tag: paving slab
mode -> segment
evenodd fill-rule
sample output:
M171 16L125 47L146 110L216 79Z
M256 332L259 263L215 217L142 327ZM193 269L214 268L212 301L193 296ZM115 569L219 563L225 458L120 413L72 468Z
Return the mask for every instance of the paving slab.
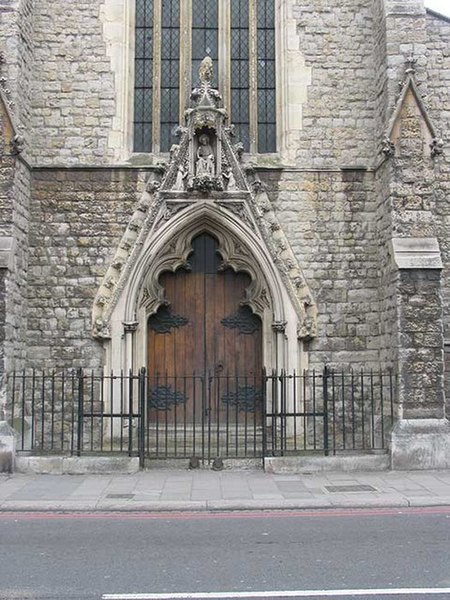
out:
M196 471L160 469L125 475L104 474L100 475L55 475L17 474L0 476L0 510L53 511L164 511L296 509L431 506L450 506L450 471L406 472L371 472L300 474L273 474L256 471L219 472L202 470ZM353 491L349 488L356 486L372 486L375 490ZM331 486L349 486L348 490L329 491Z

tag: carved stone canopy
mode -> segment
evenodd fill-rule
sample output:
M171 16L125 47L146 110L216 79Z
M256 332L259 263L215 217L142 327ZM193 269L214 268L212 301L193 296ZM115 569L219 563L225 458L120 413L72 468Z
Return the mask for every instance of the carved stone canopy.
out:
M127 296L128 313L121 320L134 322L138 305L145 307L146 313L151 315L165 301L164 292L158 280L164 270L174 271L187 263L194 233L208 232L217 237L224 267L248 273L251 279L244 302L258 315L267 310L276 289L283 285L297 318L298 338L309 339L316 335L317 309L305 279L257 172L250 164L242 162L242 145L233 143L233 132L219 92L211 87L212 63L208 57L202 63L200 71L200 85L192 91L192 104L185 114L185 124L178 128L179 142L171 148L169 164L152 173L113 257L95 298L93 310L93 335L100 338L109 338L112 316L122 296ZM283 308L279 306L279 319L283 319Z

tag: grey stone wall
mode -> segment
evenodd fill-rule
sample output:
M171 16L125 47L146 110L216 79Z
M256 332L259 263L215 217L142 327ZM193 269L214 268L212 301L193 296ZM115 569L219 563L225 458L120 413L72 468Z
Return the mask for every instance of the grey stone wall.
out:
M414 270L400 271L398 284L400 345L399 356L399 396L401 400L401 417L405 419L444 418L443 357L442 311L440 288L440 279L441 275L439 270Z
M366 165L373 162L376 141L374 117L375 90L373 45L374 29L374 17L371 3L364 0L348 0L331 3L319 0L297 2L294 8L294 16L297 20L297 30L300 38L299 47L305 57L306 65L312 67L312 81L308 89L308 99L303 111L303 126L297 154L297 164L305 168L350 165Z
M450 370L450 149L450 111L448 104L450 81L450 19L435 16L429 13L426 20L427 33L428 83L428 93L426 101L429 112L437 130L437 134L444 141L444 153L435 159L434 195L435 199L434 210L437 231L444 267L442 274L442 285L444 320L444 334L446 342L446 381L447 415L450 415L450 378L448 374Z
M14 186L13 219L12 228L14 243L14 252L12 262L12 268L8 275L7 282L7 297L6 344L8 359L7 366L8 370L21 368L25 365L26 355L27 317L27 284L29 245L28 247L29 217L30 191L30 172L28 167L21 159L17 157L14 174Z
M355 169L342 171L314 172L284 171L278 184L278 194L274 199L277 215L302 268L318 307L319 336L308 345L311 367L326 364L379 366L379 314L378 297L379 281L377 248L376 211L377 206L374 191L374 175L370 172Z
M146 174L140 170L114 169L43 169L34 170L33 175L28 293L28 363L40 368L102 367L104 362L102 345L92 338L92 310L94 297L143 190Z
M34 67L35 72L32 107L33 113L33 162L39 164L103 164L111 161L111 155L108 151L107 140L115 110L113 78L102 35L102 26L99 16L102 0L39 0L35 6L34 33L35 58Z

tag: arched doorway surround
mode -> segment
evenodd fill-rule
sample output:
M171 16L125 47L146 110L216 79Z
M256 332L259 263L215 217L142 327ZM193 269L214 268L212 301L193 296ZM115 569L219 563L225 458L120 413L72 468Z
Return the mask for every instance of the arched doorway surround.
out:
M292 370L306 368L306 357L302 350L302 340L298 337L299 318L279 271L264 243L239 217L223 209L212 200L204 199L188 206L179 212L150 236L146 238L135 262L130 268L126 283L121 290L109 319L108 339L104 340L106 355L106 368L113 370L136 370L148 364L148 319L168 302L160 278L163 273L175 272L187 264L192 253L192 240L204 233L216 238L218 245L217 252L221 262L221 268L246 274L249 282L245 289L241 304L248 307L261 319L262 331L262 364L267 370L280 369Z

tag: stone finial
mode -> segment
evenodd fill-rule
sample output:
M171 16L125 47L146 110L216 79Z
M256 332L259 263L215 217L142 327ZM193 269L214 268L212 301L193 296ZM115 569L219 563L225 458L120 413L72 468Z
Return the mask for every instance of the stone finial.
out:
M210 84L213 78L213 62L210 56L205 56L200 65L199 70L199 79L202 84Z
M415 67L417 63L417 59L412 52L409 55L405 60L406 68L406 74L413 74L417 71Z
M432 142L430 144L431 152L431 156L434 157L442 154L443 152L443 148L444 144L442 140L437 138L433 138Z
M395 152L395 145L388 136L383 139L382 148L382 152L386 157L390 157L394 156Z

